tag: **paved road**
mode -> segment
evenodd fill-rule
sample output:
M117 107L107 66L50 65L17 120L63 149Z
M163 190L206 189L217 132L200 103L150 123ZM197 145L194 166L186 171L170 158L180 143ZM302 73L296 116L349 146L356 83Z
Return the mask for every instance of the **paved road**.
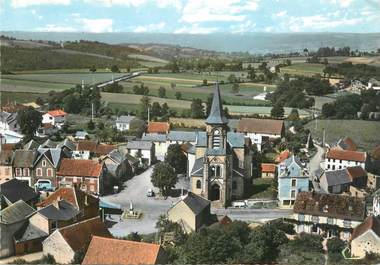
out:
M212 212L220 216L228 215L232 220L238 220L250 222L254 222L263 223L271 220L280 218L287 217L293 213L292 209L240 209L229 208L225 209L212 209Z
M324 152L324 149L321 147L315 144L315 146L317 149L317 153L310 159L309 166L309 172L313 186L315 191L320 191L321 189L318 183L313 180L315 180L314 177L315 176L317 171L321 168L322 157Z

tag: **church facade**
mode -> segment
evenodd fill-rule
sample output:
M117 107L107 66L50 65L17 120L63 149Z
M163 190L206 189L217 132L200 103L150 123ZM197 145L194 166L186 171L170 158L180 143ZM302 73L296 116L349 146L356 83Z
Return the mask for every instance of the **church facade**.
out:
M228 120L224 114L221 99L220 92L218 84L216 84L210 113L206 121L206 132L199 132L194 148L195 161L190 174L191 186L191 191L213 202L216 206L225 207L229 205L232 200L242 199L249 184L252 183L252 154L250 140L246 139L243 133L229 132L228 125Z

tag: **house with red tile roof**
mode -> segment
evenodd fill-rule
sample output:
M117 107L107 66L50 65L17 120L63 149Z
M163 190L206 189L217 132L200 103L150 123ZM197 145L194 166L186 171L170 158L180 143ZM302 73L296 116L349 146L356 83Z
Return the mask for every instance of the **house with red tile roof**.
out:
M101 221L100 217L94 217L96 218L89 219L67 226L60 228L56 230L45 239L42 243L43 252L46 256L49 254L53 256L56 262L60 264L68 264L73 262L74 256L76 252L82 250L86 250L91 240L92 236L100 236L102 237L113 238L103 222Z
M101 194L103 191L103 178L105 175L106 167L105 169L104 164L95 160L77 159L66 159L62 159L59 169L56 174L59 186L69 186L67 187L77 186L81 189L90 193L95 194Z
M290 157L290 152L289 150L285 150L283 151L279 154L276 156L275 161L276 163L280 163L284 161Z
M354 151L338 149L339 148L331 148L326 152L325 159L325 170L332 170L343 169L349 167L360 166L364 169L366 168L367 156L366 152Z
M380 221L378 217L372 215L368 217L367 216L366 220L354 229L350 240L351 250L351 255L357 257L363 258L369 253L380 254Z
M117 148L117 146L115 145L104 144L89 140L80 140L77 144L72 156L77 159L89 159L93 157L98 157L106 155Z
M264 178L274 178L276 174L276 168L277 168L276 164L270 163L262 163L261 166L261 177Z
M170 130L170 124L167 122L149 122L147 128L147 133L155 133L164 134L168 134Z
M67 113L60 109L55 109L57 110L51 110L42 115L42 124L51 124L59 128L59 129L64 125L66 121Z
M158 264L167 264L167 256L164 250L160 245L148 243L125 240L106 238L105 237L93 236L88 248L82 264L84 265L101 264L136 265L143 264L147 265Z

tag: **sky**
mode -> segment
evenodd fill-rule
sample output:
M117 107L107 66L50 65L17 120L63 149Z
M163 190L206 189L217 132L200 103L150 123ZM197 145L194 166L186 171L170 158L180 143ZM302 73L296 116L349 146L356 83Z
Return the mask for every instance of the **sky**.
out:
M34 31L57 32L91 32L95 33L110 32L147 32L203 34L219 32L237 33L254 32L270 32L274 33L295 32L346 32L361 33L380 32L380 0L0 0L0 31Z

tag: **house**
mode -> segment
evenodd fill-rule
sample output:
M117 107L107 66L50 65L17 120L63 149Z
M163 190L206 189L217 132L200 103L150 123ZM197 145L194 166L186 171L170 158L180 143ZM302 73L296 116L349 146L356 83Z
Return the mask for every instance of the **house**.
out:
M115 122L116 125L116 129L119 131L128 131L130 128L130 122L136 117L134 116L129 116L123 115L118 117L117 118Z
M14 153L12 160L13 176L17 179L27 182L29 186L32 186L34 183L33 171L35 158L37 157L37 152L32 150L15 150Z
M368 89L380 90L380 81L376 80L375 78L371 78L368 82L367 90Z
M170 124L167 122L149 122L147 128L147 133L153 133L168 134L170 130Z
M158 264L167 264L167 255L161 246L157 244L138 242L126 240L114 239L96 236L93 236L90 243L84 258L82 265L103 264L137 265L143 264L147 265Z
M9 206L10 205L20 200L24 201L24 202L33 207L38 201L39 197L39 194L32 188L26 183L14 178L14 179L9 180L1 184L0 185L0 196L4 200L1 204L5 204ZM0 209L3 209L2 205L0 205Z
M242 198L247 188L247 184L252 181L252 156L251 141L246 141L244 133L230 132L228 127L229 121L225 115L223 109L222 100L218 83L216 83L214 90L210 113L205 121L206 127L206 132L201 132L197 133L195 147L195 158L194 165L190 174L190 190L194 193L201 196L207 200L211 200L216 207L226 207L234 200Z
M379 217L380 215L380 189L376 190L372 195L373 201L372 212L374 216Z
M82 250L86 250L91 240L92 236L112 237L110 233L103 222L101 221L100 217L94 217L96 218L89 219L67 226L60 228L56 230L51 234L42 242L42 246L44 255L52 255L57 263L62 264L69 264L73 262L74 256L76 252Z
M74 138L76 139L74 140L87 140L89 138L89 134L85 131L76 131L75 134Z
M366 254L372 253L380 255L380 221L378 217L372 215L368 217L367 216L366 220L355 228L354 229L350 240L351 254L352 256L361 258L365 258Z
M280 163L284 161L290 157L290 152L289 150L285 150L281 152L279 152L281 153L277 155L275 159L276 164L277 163Z
M172 144L181 144L188 143L195 144L195 143L197 139L197 132L181 131L170 131L167 135L167 144L168 146Z
M1 237L0 244L0 258L11 256L15 253L14 238L15 233L23 226L28 217L36 211L32 207L23 201L20 200L16 202L5 208L0 211L0 233Z
M128 154L141 159L142 163L146 163L150 166L155 159L155 151L154 144L151 142L147 141L135 140L136 141L131 141L127 143L127 150Z
M275 178L276 174L276 170L277 168L276 164L268 163L262 163L261 166L261 177L264 178Z
M344 192L348 192L351 185L352 181L346 169L338 169L340 170L329 171L325 171L320 178L320 183L319 183L322 190L329 193L340 194Z
M282 207L291 207L294 203L299 192L309 191L309 178L299 159L293 155L281 163L277 166L278 178L278 195L279 205Z
M13 144L18 143L23 139L24 135L21 134L10 130L0 130L0 142L5 143Z
M59 185L56 174L60 165L62 158L68 156L63 152L61 148L39 148L37 151L37 156L34 162L34 181L31 181L33 185L38 179L50 180L53 186L56 187Z
M13 177L12 170L12 164L13 150L0 150L0 184L6 181L11 179Z
M40 209L49 205L56 203L57 201L64 200L68 202L74 206L81 214L78 219L79 220L89 219L95 217L99 215L99 199L83 191L76 187L61 187L49 196L44 200L36 205L38 209Z
M141 138L142 141L148 141L153 143L154 145L155 151L155 155L159 160L163 160L167 152L168 146L167 141L167 137L165 134L153 133L144 133Z
M39 127L36 133L36 136L41 137L48 137L58 132L59 129L52 124L50 123L43 123L45 124L41 124L40 129Z
M10 130L11 131L16 132L20 132L20 127L17 121L17 112L12 113L4 112L6 111L1 111L0 114L0 131Z
M116 176L117 171L120 170L124 169L127 164L131 167L133 173L135 173L138 168L139 164L139 160L136 158L128 154L124 154L120 151L116 149L114 150L113 150L108 154L102 158L102 160L107 170L107 172L115 176Z
M342 169L347 167L360 166L365 170L367 158L367 154L364 152L346 150L336 149L338 148L333 148L328 150L325 156L325 170L331 170Z
M72 153L72 157L76 159L89 159L93 157L99 157L103 155L106 155L110 152L115 149L117 149L117 146L113 145L104 144L100 144L97 142L92 141L88 140L80 140L77 145L75 150Z
M61 129L64 124L66 123L67 113L60 109L55 109L57 110L52 110L42 115L42 124L46 124L48 123L53 125Z
M336 147L341 150L356 151L357 151L357 146L353 140L351 138L346 136L346 137L343 138L338 140Z
M302 233L302 232L322 235L327 238L337 236L344 240L348 240L349 239L354 228L358 226L365 218L365 203L363 199L344 195L331 194L311 192L300 192L297 196L293 209L293 214L292 218L296 221L295 229L297 233Z
M180 224L184 232L188 233L193 232L199 231L203 227L209 224L211 216L210 211L210 201L205 199L202 197L191 192L189 192L184 198L172 206L168 211L167 215L169 220L176 223Z
M105 174L105 169L104 164L94 160L81 160L64 158L61 162L59 169L57 172L57 181L59 186L66 186L70 187L76 185L81 189L90 193L95 194L101 194L103 191L103 178Z
M9 113L16 113L21 110L23 110L29 108L24 105L19 103L18 104L15 100L14 102L9 102L1 107L2 110Z
M270 141L268 140L282 138L284 134L284 123L282 120L262 119L252 119L244 118L239 121L237 131L245 134L246 137L250 138L252 143L256 144L258 151L261 151L264 145Z

